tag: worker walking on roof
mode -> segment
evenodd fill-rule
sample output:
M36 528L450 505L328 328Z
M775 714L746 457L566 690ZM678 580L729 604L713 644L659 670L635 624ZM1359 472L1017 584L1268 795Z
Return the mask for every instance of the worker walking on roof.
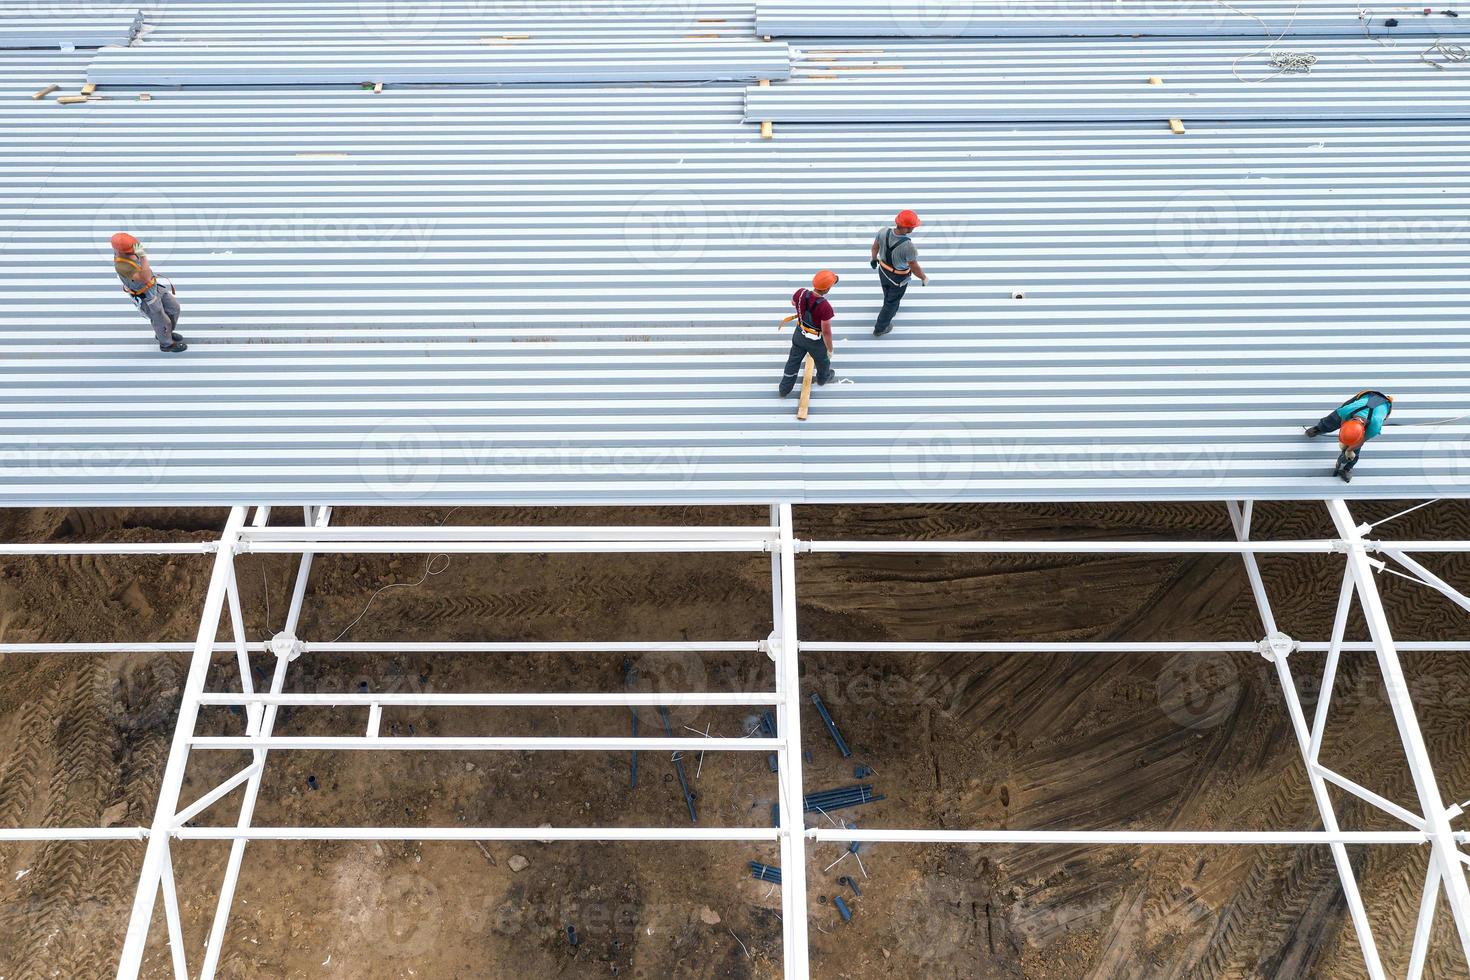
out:
M792 345L778 389L779 394L785 398L794 388L805 357L810 354L814 362L816 383L823 386L836 376L829 359L833 349L831 326L834 310L825 296L840 278L830 270L821 270L813 277L811 289L800 288L793 295L791 303L796 310L797 326L792 337Z
M1349 482L1363 445L1379 434L1392 409L1392 397L1375 390L1364 390L1315 423L1304 430L1308 439L1334 430L1339 433L1340 452L1334 471L1344 482Z
M114 267L125 289L140 312L151 322L161 351L174 353L188 350L183 338L174 332L180 316L180 307L172 287L161 283L151 267L146 251L134 236L121 232L112 236L111 242L114 253Z
M874 327L874 336L882 336L891 331L892 322L909 284L916 276L926 287L929 281L917 261L917 249L909 236L921 223L916 212L905 209L896 216L894 227L882 229L875 237L870 252L870 264L878 273L884 301Z

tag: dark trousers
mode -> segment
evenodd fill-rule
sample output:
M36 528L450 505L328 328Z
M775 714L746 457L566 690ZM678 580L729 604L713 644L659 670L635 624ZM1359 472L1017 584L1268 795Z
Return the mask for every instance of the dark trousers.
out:
M797 336L793 337L791 349L783 373L778 390L782 396L789 394L796 384L806 355L810 354L814 361L814 375L817 385L824 385L836 375L831 366L830 357L823 342L806 338L798 331Z
M886 334L891 328L891 322L896 314L912 275L896 276L880 268L878 275L884 298L882 307L875 323L874 334Z

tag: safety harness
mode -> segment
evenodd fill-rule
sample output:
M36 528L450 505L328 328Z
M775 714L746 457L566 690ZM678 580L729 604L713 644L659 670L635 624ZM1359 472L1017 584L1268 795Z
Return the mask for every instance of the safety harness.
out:
M135 299L140 298L155 286L157 282L157 276L152 277L141 290L135 290L129 287L127 283L138 281L134 274L141 271L141 265L126 256L114 255L114 269L123 281L122 289Z
M799 327L803 335L809 339L822 339L822 334L821 328L811 320L812 311L822 297L816 295L812 290L803 288L798 295L796 302Z
M898 244L910 241L909 236L899 235L896 242L893 229L884 229L884 246L880 249L881 255L878 260L880 268L893 275L904 277L911 275L911 269L907 268L899 270L890 265L886 259L891 257L894 247Z

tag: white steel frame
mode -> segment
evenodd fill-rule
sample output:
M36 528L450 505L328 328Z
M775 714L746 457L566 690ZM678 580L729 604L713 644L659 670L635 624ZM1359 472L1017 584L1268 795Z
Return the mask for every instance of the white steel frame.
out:
M121 554L213 554L215 559L194 643L0 643L5 654L192 653L180 709L151 827L0 829L0 841L133 840L147 843L117 975L122 980L138 977L160 894L175 977L214 977L246 848L250 840L633 841L775 842L781 851L784 973L791 978L809 977L806 862L809 843L1327 846L1331 850L1369 976L1387 977L1346 847L1356 844L1427 846L1430 858L1406 976L1421 977L1440 893L1446 898L1466 961L1470 963L1470 893L1466 877L1468 832L1453 829L1462 806L1446 806L1429 760L1398 652L1470 653L1470 641L1395 641L1373 577L1391 559L1408 576L1470 612L1470 599L1410 556L1418 552L1467 552L1470 542L1372 540L1370 525L1356 525L1344 500L1326 503L1337 533L1329 539L1262 541L1251 538L1252 501L1227 501L1235 541L799 541L789 503L773 504L768 527L332 527L330 507L307 507L301 527L269 527L270 508L259 507L247 525L245 506L233 508L217 543L0 545L0 555ZM800 738L799 654L814 653L1188 654L1206 656L1256 651L1273 664L1323 829L1251 831L836 829L806 826ZM711 642L307 642L296 637L314 555L380 553L763 553L771 558L772 628L766 639ZM1262 619L1262 639L1207 642L1033 642L859 643L798 641L796 566L800 553L1240 554ZM778 754L779 826L771 828L255 827L252 821L268 756L272 749L395 750L736 751ZM304 652L391 652L741 652L766 655L774 662L775 690L755 693L284 694L289 665ZM385 706L585 707L679 705L774 706L776 738L638 737L384 737L378 729ZM1388 800L1319 762L1340 657L1353 653L1375 654L1418 801L1417 812ZM1325 641L1298 641L1278 631L1257 557L1275 554L1343 555L1345 564L1332 635ZM172 864L172 843L189 840L229 840L231 851L199 969L190 973ZM294 554L301 559L283 629L270 643L247 642L233 558L246 553ZM334 706L367 710L362 735L288 738L273 733L281 706ZM191 751L250 750L251 764L187 805L180 796ZM1405 825L1391 832L1341 829L1329 786L1358 797ZM1326 653L1321 692L1309 723L1289 663L1297 651ZM208 738L195 732L202 706L241 706L242 734ZM234 827L185 827L186 823L243 786L242 804ZM206 690L214 655L234 652L241 692L221 693ZM268 692L255 691L248 654L269 651L277 658ZM1355 596L1369 627L1370 641L1345 640L1347 618ZM232 641L214 639L228 609Z

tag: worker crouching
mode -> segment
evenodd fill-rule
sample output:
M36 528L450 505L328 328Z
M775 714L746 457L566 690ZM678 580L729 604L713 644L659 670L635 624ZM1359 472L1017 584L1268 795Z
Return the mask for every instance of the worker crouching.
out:
M783 398L794 388L805 357L810 354L814 362L816 383L823 386L836 376L831 364L833 345L831 327L834 311L826 297L831 288L840 280L832 271L822 270L813 277L811 289L802 288L793 293L792 304L796 311L797 326L792 337L792 345L778 390Z
M1333 474L1348 483L1352 478L1352 470L1359 458L1363 445L1369 440L1379 435L1385 422L1392 410L1392 398L1376 390L1364 390L1304 430L1309 439L1328 432L1338 432L1340 451Z
M161 351L175 353L187 350L187 346L181 337L174 332L180 316L180 307L171 285L162 284L152 269L145 250L134 236L124 233L112 235L111 243L114 253L114 268L128 294L139 311L150 321L155 333L155 338Z

